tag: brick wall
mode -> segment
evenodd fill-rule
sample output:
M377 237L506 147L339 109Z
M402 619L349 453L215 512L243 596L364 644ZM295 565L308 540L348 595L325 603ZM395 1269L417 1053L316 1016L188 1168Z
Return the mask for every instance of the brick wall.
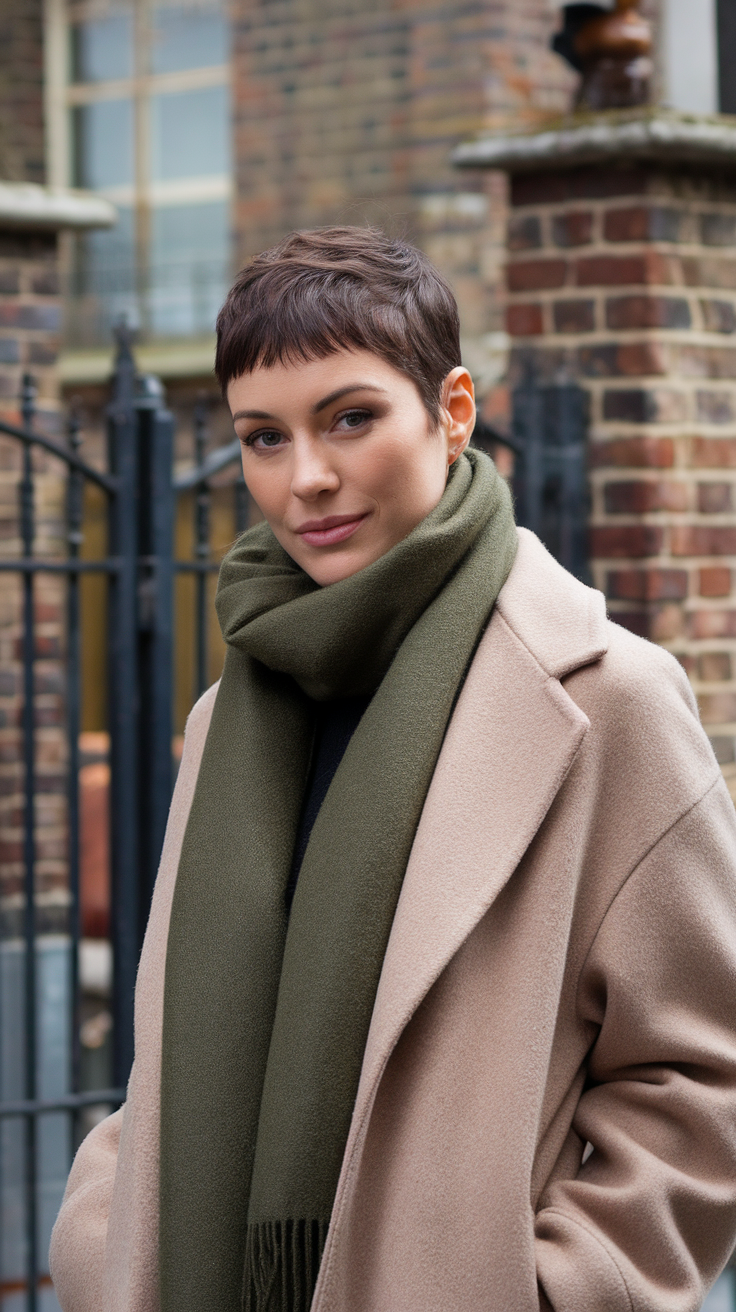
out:
M0 10L0 178L9 181L45 182L43 103L43 0L3 0Z
M38 383L39 424L51 432L58 430L58 405L54 367L59 321L55 235L14 233L0 230L0 417L16 424L19 420L17 400L24 370L31 372ZM39 929L48 931L64 927L67 906L63 702L63 583L52 575L39 575L35 588L38 657L35 669L38 779L36 849ZM23 902L22 887L23 782L20 728L22 676L21 653L21 585L16 575L1 573L0 578L0 852L0 935L18 933ZM37 553L62 553L63 482L55 461L36 452L33 457L36 480ZM3 556L19 555L18 484L21 468L20 443L0 436L0 549Z
M736 360L736 178L681 167L628 169L608 166L517 176L513 182L509 240L507 324L514 340L513 372L530 356L545 378L575 378L589 391L591 406L591 535L594 581L607 594L612 617L632 630L667 646L684 664L697 691L702 719L736 796Z
M372 222L417 241L452 281L460 302L465 355L485 392L503 367L501 288L505 217L505 184L501 174L457 173L450 164L450 150L459 141L483 127L497 129L532 124L568 105L575 77L547 46L559 19L547 0L445 0L431 7L412 0L375 0L371 6L355 0L279 0L266 6L237 6L234 28L235 132L238 260L242 262L292 229L339 222Z

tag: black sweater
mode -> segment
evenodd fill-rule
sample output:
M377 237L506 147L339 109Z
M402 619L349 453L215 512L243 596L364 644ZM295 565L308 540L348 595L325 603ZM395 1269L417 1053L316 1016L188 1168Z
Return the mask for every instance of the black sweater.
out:
M371 699L368 695L314 704L315 710L315 733L308 781L296 838L291 870L285 896L287 909L290 910L301 866L313 826L330 785L355 730Z

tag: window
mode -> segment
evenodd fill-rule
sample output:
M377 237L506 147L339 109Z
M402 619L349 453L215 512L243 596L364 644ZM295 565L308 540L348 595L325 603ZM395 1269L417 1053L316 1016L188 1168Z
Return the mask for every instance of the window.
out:
M675 109L698 114L712 114L718 111L716 20L716 0L665 0L662 16L663 20L662 47L665 101Z
M50 0L56 26L47 43L58 52L55 74L60 90L55 102L63 111L65 128L52 130L52 180L100 191L117 205L120 218L115 229L74 238L67 333L69 346L90 346L108 341L112 324L123 315L146 336L175 337L209 334L228 285L230 270L231 137L229 91L229 31L225 0Z

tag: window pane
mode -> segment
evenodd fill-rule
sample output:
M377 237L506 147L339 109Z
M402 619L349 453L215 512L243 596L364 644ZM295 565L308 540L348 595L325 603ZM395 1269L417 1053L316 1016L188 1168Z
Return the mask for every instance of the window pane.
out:
M122 13L75 25L71 29L72 57L72 77L75 82L95 82L132 76L133 70L133 34L132 15Z
M155 209L152 216L152 242L149 303L152 331L158 335L174 336L213 331L215 318L226 293L229 273L229 206L224 202L162 207Z
M153 73L159 73L224 64L228 58L228 34L225 15L219 5L196 4L161 6L154 9L151 59Z
M75 181L77 185L96 189L133 183L133 108L131 100L110 100L79 107L74 110Z
M230 168L228 91L225 86L152 97L152 166L154 180L162 180L228 173Z
M134 328L141 323L136 284L134 226L133 209L120 206L118 210L118 222L114 229L95 231L79 236L76 241L76 254L67 306L67 330L70 343L76 345L99 344L110 339L112 325L124 315Z

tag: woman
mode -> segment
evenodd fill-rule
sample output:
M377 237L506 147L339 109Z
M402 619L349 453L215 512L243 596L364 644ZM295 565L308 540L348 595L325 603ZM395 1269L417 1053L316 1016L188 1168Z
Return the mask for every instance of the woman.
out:
M450 290L420 253L375 231L349 228L293 235L241 273L219 318L217 368L242 444L245 479L266 520L237 541L222 567L216 604L228 651L222 680L193 709L137 984L137 1051L126 1106L96 1129L79 1149L53 1238L51 1271L65 1312L448 1312L695 1312L729 1254L736 1232L736 821L684 674L669 655L607 622L603 598L562 571L532 535L515 530L508 491L487 457L467 449L475 414L471 379L460 363L457 312Z

